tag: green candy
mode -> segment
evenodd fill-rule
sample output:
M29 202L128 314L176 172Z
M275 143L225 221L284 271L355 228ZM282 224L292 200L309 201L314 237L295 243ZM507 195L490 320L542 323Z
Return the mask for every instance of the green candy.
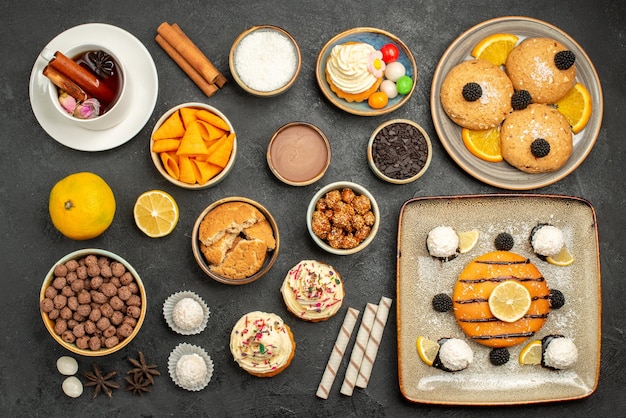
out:
M398 93L404 95L410 92L411 89L413 85L413 81L411 77L405 75L401 77L396 81L396 85Z

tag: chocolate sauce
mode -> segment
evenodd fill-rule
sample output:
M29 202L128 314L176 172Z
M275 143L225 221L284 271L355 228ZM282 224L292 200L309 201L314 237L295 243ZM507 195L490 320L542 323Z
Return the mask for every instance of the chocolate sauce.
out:
M317 130L310 126L303 124L293 124L279 131L273 139L269 151L269 158L274 169L282 178L292 182L305 182L315 178L324 172L329 162L329 154L325 140Z

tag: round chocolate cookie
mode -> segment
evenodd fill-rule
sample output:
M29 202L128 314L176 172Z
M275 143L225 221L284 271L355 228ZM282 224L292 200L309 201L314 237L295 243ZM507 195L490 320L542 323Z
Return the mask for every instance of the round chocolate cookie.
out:
M451 69L443 81L440 93L441 103L446 114L457 124L466 128L478 130L493 128L499 125L512 110L511 99L514 91L512 83L504 72L497 66L485 60L477 59L462 62Z
M545 38L530 38L523 41L512 50L507 59L505 66L506 71L513 84L515 90L525 90L530 93L533 103L544 103L549 104L554 103L563 97L574 86L576 75L575 56L565 45L553 39Z
M526 109L512 112L505 120L502 126L500 135L502 155L505 161L522 171L529 173L541 173L555 171L565 164L571 155L573 143L571 128L564 116L551 106L543 104L531 104Z

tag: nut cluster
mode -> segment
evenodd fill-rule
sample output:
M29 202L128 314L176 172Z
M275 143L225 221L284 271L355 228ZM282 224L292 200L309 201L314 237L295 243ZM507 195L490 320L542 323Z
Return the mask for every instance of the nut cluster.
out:
M96 351L102 348L112 348L131 335L141 314L142 301L138 284L133 276L122 263L110 260L107 256L88 255L77 260L70 260L55 267L54 278L46 289L44 298L40 303L40 308L54 323L54 332L68 343L75 343L78 348Z
M355 248L369 236L372 227L376 221L371 205L370 199L364 195L358 195L350 188L345 188L341 190L332 190L316 202L316 209L312 215L312 229L315 235L324 240L333 248L344 249Z

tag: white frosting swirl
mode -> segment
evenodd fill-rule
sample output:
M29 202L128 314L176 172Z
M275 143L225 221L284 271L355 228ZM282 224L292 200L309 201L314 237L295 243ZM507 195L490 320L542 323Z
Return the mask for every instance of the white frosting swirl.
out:
M332 266L313 260L304 260L289 270L281 287L283 298L289 310L303 319L308 320L319 320L326 319L334 315L341 307L344 295L343 285L340 276Z
M333 47L327 61L326 69L329 77L333 84L343 91L350 94L358 94L368 90L377 80L375 76L368 70L368 64L372 53L376 51L373 46L365 43L351 43L337 45Z
M241 317L232 329L230 339L230 349L235 361L246 371L256 374L270 373L285 366L290 360L294 347L288 328L280 317L272 313L255 311L246 314Z

